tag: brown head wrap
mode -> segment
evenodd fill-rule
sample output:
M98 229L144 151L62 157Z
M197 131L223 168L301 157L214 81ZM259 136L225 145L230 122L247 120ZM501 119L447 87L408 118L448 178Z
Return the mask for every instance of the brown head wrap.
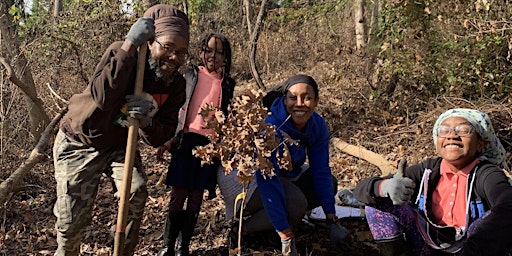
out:
M155 25L155 37L158 37L166 35L178 35L185 38L188 43L190 38L190 37L188 16L184 12L173 6L164 4L158 4L151 7L144 12L144 17L153 18Z

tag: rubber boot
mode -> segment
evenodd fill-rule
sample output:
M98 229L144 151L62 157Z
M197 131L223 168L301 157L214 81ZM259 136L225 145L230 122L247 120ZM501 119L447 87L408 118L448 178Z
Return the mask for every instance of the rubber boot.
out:
M227 234L228 242L228 248L231 250L236 250L234 249L238 248L238 230L239 226L238 221L235 221L229 229L228 236Z
M169 211L165 222L164 235L163 233L164 244L162 248L157 255L160 256L175 256L175 247L177 238L183 226L183 220L184 216L183 211Z
M399 237L397 238L392 240L382 241L377 242L377 246L382 256L403 256L412 255L409 253L412 253L408 249L409 247L405 242L403 237Z
M178 238L178 243L176 252L176 256L189 256L190 254L189 248L190 246L191 239L193 235L195 226L196 225L199 213L197 212L190 211L186 210L185 212L184 210L183 226L181 232L181 236L179 240Z

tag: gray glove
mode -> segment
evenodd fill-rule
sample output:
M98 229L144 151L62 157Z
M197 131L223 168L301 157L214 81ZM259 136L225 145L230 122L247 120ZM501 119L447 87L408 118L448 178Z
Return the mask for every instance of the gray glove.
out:
M293 238L286 240L281 240L282 246L282 255L285 256L299 256L299 255L296 248L295 242L295 238L293 236Z
M381 197L389 197L392 201L394 205L403 205L409 202L414 192L415 184L413 180L404 176L404 171L408 161L404 158L402 158L398 166L397 173L390 179L383 180L380 186L380 191L379 193Z
M141 96L133 95L126 95L127 105L127 112L130 117L139 120L139 127L144 128L150 126L152 123L152 118L148 114L150 111L152 106L152 102L148 100Z
M155 36L155 31L154 20L151 18L139 18L131 27L126 37L128 39L137 47L141 46L142 44Z
M327 220L327 221L329 232L329 236L331 243L332 246L335 247L346 243L349 233L350 232L337 221L333 219Z

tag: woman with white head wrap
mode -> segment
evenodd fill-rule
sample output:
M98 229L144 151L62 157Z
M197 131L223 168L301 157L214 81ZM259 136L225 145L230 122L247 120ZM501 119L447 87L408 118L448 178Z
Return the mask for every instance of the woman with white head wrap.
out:
M505 151L495 133L488 115L480 110L458 108L448 110L439 116L433 128L433 140L439 157L427 159L420 163L407 168L403 163L396 174L385 177L371 177L359 182L354 192L357 199L366 204L366 216L373 237L377 241L383 255L397 255L401 253L413 253L417 255L509 255L512 251L512 244L508 236L512 227L512 213L512 189L504 172L501 168L505 158ZM403 252L408 249L414 252Z
M486 146L480 153L480 159L482 160L486 159L490 162L503 168L503 163L505 159L506 152L496 135L489 116L485 113L478 110L462 108L457 108L455 109L451 109L440 115L435 123L433 130L433 138L434 144L437 148L437 139L438 133L437 131L442 122L446 119L452 117L460 117L466 119L473 126L480 137L487 142Z

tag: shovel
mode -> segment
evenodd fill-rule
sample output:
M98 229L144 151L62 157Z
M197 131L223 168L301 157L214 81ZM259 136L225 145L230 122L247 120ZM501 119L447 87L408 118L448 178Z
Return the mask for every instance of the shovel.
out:
M127 216L132 177L133 170L137 145L139 123L139 119L129 118L129 126L123 173L123 180L120 192L119 208L118 212L115 236L114 241L114 256L119 256L123 255L123 250L125 242L125 231L127 223ZM137 69L134 93L134 95L142 95L144 71L147 51L147 45L143 44L139 49L137 64Z

